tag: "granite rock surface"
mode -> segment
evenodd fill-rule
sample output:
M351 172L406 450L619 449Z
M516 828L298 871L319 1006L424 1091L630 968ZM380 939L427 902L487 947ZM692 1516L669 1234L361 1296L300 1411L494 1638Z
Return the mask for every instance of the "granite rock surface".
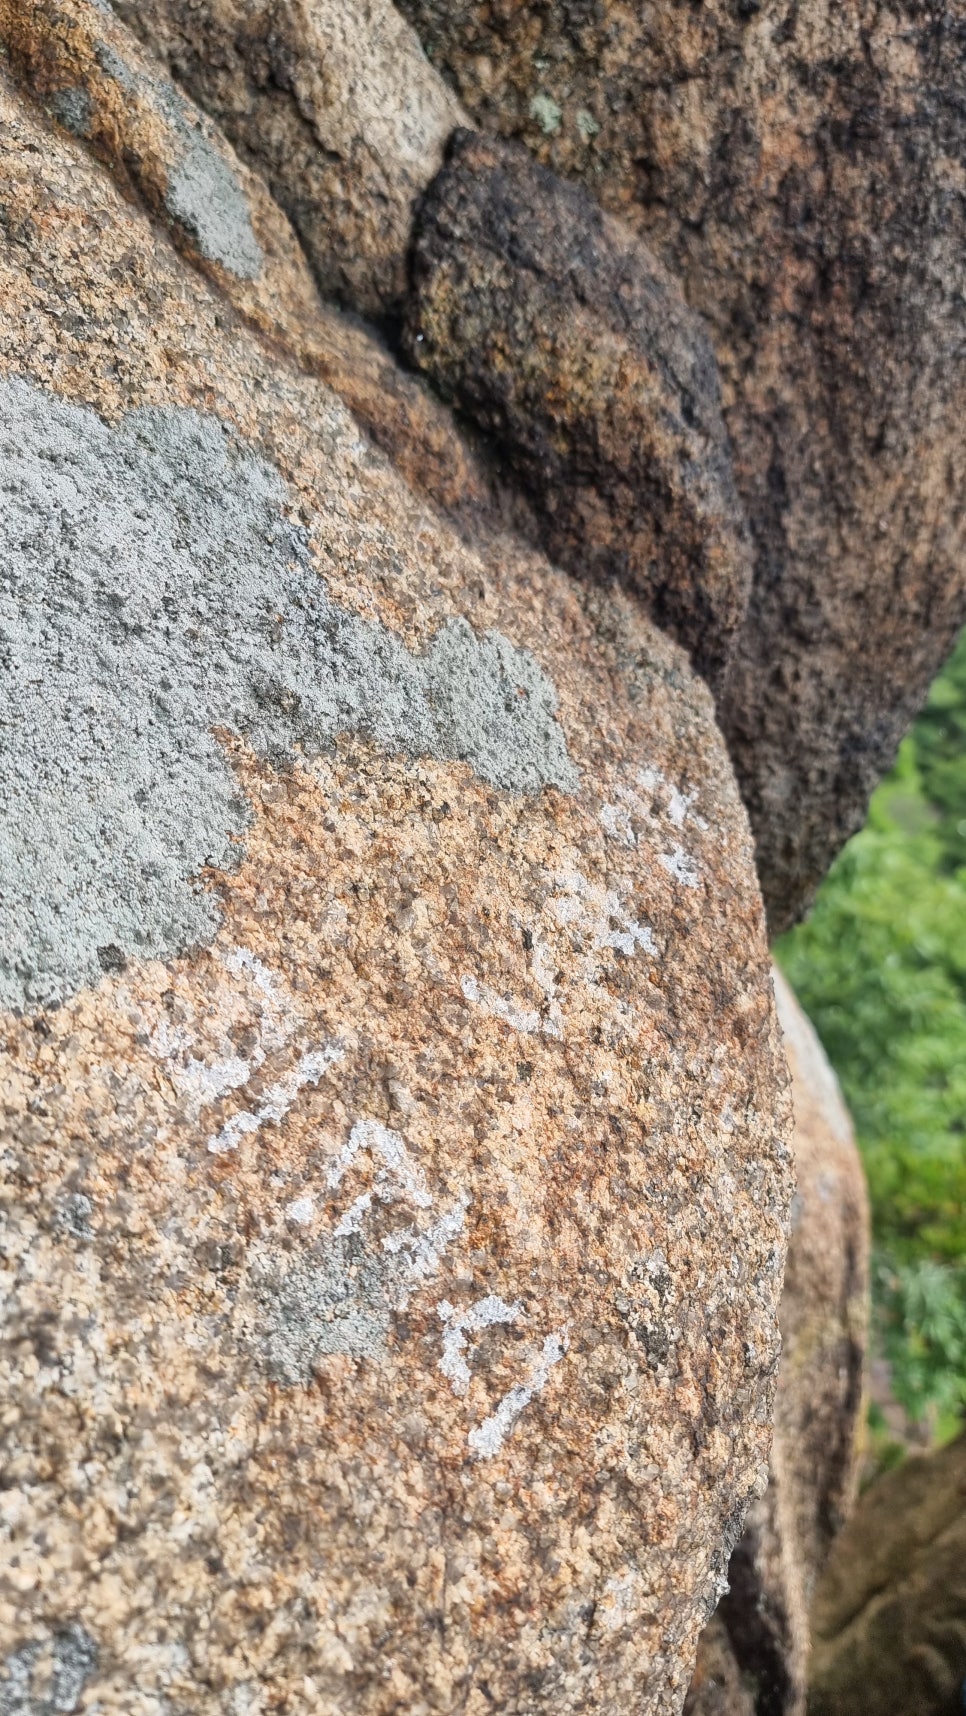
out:
M143 38L157 58L216 121L241 155L261 173L279 204L291 218L324 295L375 318L399 312L407 289L406 267L414 205L440 165L448 136L467 119L452 91L425 58L416 35L389 0L206 0L153 0L150 6L119 0L114 10Z
M543 164L582 183L602 205L633 228L678 279L690 308L706 320L717 357L737 482L755 541L753 597L719 710L751 817L770 925L776 933L799 916L865 808L966 616L966 458L961 430L966 400L961 311L966 250L963 83L966 25L959 8L901 0L754 0L628 5L622 0L539 0L527 5L491 4L491 0L399 0L432 59L481 128L523 141Z
M729 1591L700 1641L695 1676L685 1709L688 1716L801 1716L805 1709L811 1645L810 1617L817 1584L855 1502L868 1317L869 1213L864 1174L838 1084L815 1032L777 967L775 981L779 1015L792 1083L796 1188L780 1317L782 1344L769 1489L753 1508L729 1568ZM846 1700L834 1714L860 1707Z
M159 1716L249 1712L602 1712L621 1702L648 1716L676 1712L747 1507L766 1481L790 1178L785 1082L750 834L706 687L628 594L586 589L506 535L472 550L392 469L320 378L176 251L168 217L141 209L71 130L17 93L0 73L3 639L9 700L0 756L5 1005L0 1024L4 1289L0 1704Z
M457 430L451 413L420 380L395 362L377 330L322 298L294 228L258 173L243 163L224 135L172 80L119 18L97 0L0 0L0 44L13 76L47 114L85 144L108 169L125 196L143 205L166 229L183 256L211 280L250 325L339 393L376 443L385 450L411 487L430 498L466 535L515 525L534 537L525 504Z
M524 149L462 130L452 139L445 164L420 203L415 227L405 344L409 356L465 414L483 426L503 448L535 508L547 552L577 575L628 584L660 627L681 641L705 676L718 680L747 606L752 564L748 533L736 492L713 352L704 325L687 307L675 282L650 251L585 192L539 167Z

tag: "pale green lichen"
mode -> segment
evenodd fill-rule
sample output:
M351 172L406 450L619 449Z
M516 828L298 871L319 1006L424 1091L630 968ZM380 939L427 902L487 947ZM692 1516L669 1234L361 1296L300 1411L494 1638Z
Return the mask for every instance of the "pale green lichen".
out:
M530 114L545 135L554 135L560 130L562 119L562 109L549 95L541 93L535 96L530 103Z

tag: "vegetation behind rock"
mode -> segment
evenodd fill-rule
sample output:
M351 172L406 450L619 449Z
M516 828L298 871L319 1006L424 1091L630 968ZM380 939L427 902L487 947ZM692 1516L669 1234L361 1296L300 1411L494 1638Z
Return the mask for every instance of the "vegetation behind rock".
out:
M895 1395L914 1419L932 1411L941 1433L966 1405L966 1037L966 639L964 635L900 752L895 768L873 798L867 826L847 846L832 871L809 920L781 941L779 955L839 1074L855 1122L869 1178L876 1245L875 1287L880 1335L891 1364Z

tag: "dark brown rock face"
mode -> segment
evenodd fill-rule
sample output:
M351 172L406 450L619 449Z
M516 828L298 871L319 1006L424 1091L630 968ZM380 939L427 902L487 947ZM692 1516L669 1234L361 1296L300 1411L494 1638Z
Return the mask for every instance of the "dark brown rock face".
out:
M825 0L714 0L699 7L673 0L637 7L610 0L539 0L533 5L491 5L488 0L399 0L435 61L483 128L522 139L542 162L585 186L644 239L682 284L687 302L707 321L718 360L739 488L753 532L756 568L752 604L719 708L755 831L760 875L774 931L799 916L864 807L966 614L963 292L966 239L962 89L966 26L959 9L907 0L841 5Z
M817 1581L854 1502L867 1320L869 1217L864 1175L838 1085L817 1036L782 975L775 970L776 997L792 1082L797 1186L781 1310L782 1350L769 1489L753 1507L729 1568L730 1589L701 1640L686 1716L803 1716L810 1648L809 1614ZM834 1711L839 1716L854 1709L848 1701Z
M688 310L677 286L654 255L584 192L536 165L525 150L460 131L451 144L447 162L422 201L416 225L406 340L409 355L457 405L498 438L535 504L549 555L579 575L622 581L641 597L655 621L686 646L702 672L719 675L733 634L745 613L751 570L750 547L734 483L713 351L701 320Z
M699 1641L695 1670L684 1707L685 1716L756 1716L756 1709L753 1682L743 1674L737 1660L732 1642L720 1613L716 1613L705 1628Z
M934 1454L911 1456L896 1470L879 1479L861 1500L837 1547L818 1591L813 1615L814 1647L808 1711L815 1716L961 1716L966 1685L966 1437Z

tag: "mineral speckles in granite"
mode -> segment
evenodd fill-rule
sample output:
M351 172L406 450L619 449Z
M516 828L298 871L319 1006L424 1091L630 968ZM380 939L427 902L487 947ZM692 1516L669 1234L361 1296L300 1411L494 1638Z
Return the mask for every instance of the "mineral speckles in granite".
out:
M328 1716L420 1708L442 1714L485 1679L503 1708L603 1716L614 1690L665 1716L690 1670L688 1642L713 1598L715 1573L693 1557L754 1487L767 1445L765 1380L773 1362L782 1214L757 1009L704 969L699 901L652 861L674 829L667 816L638 822L638 847L615 845L579 798L505 796L433 759L417 764L345 738L311 767L279 777L236 744L238 773L254 810L243 861L223 884L224 925L213 947L171 963L131 966L44 1017L45 1036L24 1019L8 1022L4 1094L19 1152L43 1150L41 1181L10 1181L13 1273L7 1386L31 1500L14 1548L30 1590L27 1638L57 1602L112 1648L95 1688L109 1716L147 1716L156 1689L191 1706L202 1676L225 1675L199 1708L229 1716L240 1683L284 1687ZM77 1432L77 1470L99 1458L108 1474L64 1506L74 1467L49 1486L39 1463L64 1416L63 1389L99 1404ZM345 1056L220 1155L205 1146L241 1113L255 1115L306 1054L338 1041ZM462 993L465 972L538 1012L551 973L562 1035L520 1033ZM609 891L661 950L625 952L603 909ZM43 1387L18 1356L36 1310L45 1314ZM88 1201L83 1241L64 1231L51 1214L77 1193ZM378 1638L384 1608L399 1642L389 1684ZM108 1480L134 1499L103 1524L99 1498ZM123 1425L118 1452L98 1450L99 1425ZM435 1613L446 1619L442 1645L417 1645ZM591 897L551 886L579 867ZM146 1603L165 1631L144 1655ZM587 1606L601 1599L605 1618L588 1629ZM635 864L632 889L612 865Z
M249 814L213 728L229 727L267 758L319 750L339 732L365 732L390 751L466 759L485 780L516 792L577 784L555 713L555 692L531 656L492 631L482 638L457 618L441 626L424 655L414 655L383 626L352 615L328 599L284 483L260 456L234 439L217 420L188 410L141 410L112 428L94 413L16 378L0 384L0 533L3 543L0 632L8 699L0 751L0 1004L24 1006L59 997L127 956L166 953L211 936L219 920L216 904L194 880L206 866L232 866Z
M260 347L59 127L39 128L0 81L7 223L0 228L1 362L118 423L142 406L182 423L188 406L230 423L296 494L328 600L344 615L403 641L414 662L459 615L532 651L556 689L576 791L505 792L464 764L345 730L309 759L264 751L253 732L218 736L249 817L237 866L219 877L215 942L162 960L108 958L104 978L37 1017L0 1016L0 1177L6 1299L0 1358L3 1458L17 1485L2 1491L0 1659L75 1622L99 1647L83 1698L105 1716L266 1716L286 1708L320 1715L557 1716L671 1716L685 1694L695 1638L767 1453L787 1192L781 1064L750 842L706 691L625 596L579 586L508 538L473 553L398 481L327 392ZM242 1112L255 1117L305 1057L339 1043L345 1055L219 1154L206 1145ZM459 1318L490 1295L520 1314L467 1332L465 1393L443 1371L446 1302ZM522 1033L463 992L463 977L560 1029ZM271 531L293 528L254 467L251 509ZM657 860L680 844L694 857L702 885L688 889ZM624 804L634 845L603 827L602 806ZM530 1391L495 1453L479 1455L469 1435L498 1432ZM201 582L221 599L220 548ZM675 825L675 791L704 819ZM125 435L90 426L116 458ZM212 489L205 460L195 458L191 484ZM291 710L276 715L291 753ZM328 1182L358 1126L350 1162Z

